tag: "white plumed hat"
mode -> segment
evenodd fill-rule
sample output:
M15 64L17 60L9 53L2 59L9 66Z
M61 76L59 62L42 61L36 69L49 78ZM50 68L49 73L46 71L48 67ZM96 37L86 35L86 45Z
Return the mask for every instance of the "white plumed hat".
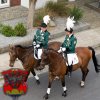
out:
M47 15L43 17L43 22L47 25L49 22L51 20L49 15Z
M47 25L49 22L51 20L49 15L47 15L43 17L43 22L41 23L41 27L47 27Z
M67 18L66 27L65 31L69 31L73 30L74 25L75 23L74 16L72 17L68 16L70 17Z

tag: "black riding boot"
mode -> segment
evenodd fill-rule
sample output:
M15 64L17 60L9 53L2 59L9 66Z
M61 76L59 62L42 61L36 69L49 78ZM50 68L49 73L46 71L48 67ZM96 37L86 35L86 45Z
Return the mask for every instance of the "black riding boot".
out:
M69 66L68 64L68 68L69 72L68 70L68 76L71 77L72 71L72 65Z

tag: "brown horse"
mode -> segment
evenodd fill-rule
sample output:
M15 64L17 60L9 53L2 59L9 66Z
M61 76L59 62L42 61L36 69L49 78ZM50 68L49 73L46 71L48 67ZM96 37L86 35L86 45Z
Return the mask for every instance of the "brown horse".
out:
M65 85L65 76L68 72L68 67L66 66L66 62L63 56L56 51L52 49L46 49L48 50L44 50L42 54L41 61L41 66L45 66L43 65L48 64L49 66L49 82L47 92L45 96L43 97L46 99L48 99L49 93L50 95L51 85L54 79L59 78L61 80L63 89L64 91L62 95L62 96L66 96L67 94L67 89ZM100 66L100 65L98 65L96 58L94 49L91 47L77 47L76 50L77 56L78 54L79 63L75 65L73 65L73 69L72 70L74 71L78 69L79 68L81 69L82 73L82 80L80 84L81 84L81 87L85 86L84 85L85 80L87 75L89 71L88 67L87 67L90 60L92 57L94 64L95 70L98 74L99 71L98 66Z
M36 60L34 57L34 53L33 55L34 51L34 50L33 46L25 47L19 46L21 45L17 45L15 46L10 46L9 51L10 59L9 66L13 67L15 62L17 58L21 61L24 68L24 69L28 71L29 72L28 76L29 75L30 73L31 72L36 79L37 84L39 84L40 83L39 78L36 74L34 70L34 68L38 68L39 65L40 67L40 60ZM50 42L49 44L49 48L51 48L55 50L58 50L61 44L60 42ZM27 79L28 77L27 75Z

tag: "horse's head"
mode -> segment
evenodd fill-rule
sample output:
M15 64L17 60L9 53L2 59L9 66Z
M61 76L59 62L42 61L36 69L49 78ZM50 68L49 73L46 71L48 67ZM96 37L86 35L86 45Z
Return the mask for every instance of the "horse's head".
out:
M9 46L9 51L10 59L9 66L12 67L14 66L15 61L17 57L17 53L15 49L15 46Z
M50 48L48 49L43 50L43 53L42 53L40 66L43 66L48 65L55 62L56 61L57 61L59 56L57 55L59 55L57 51Z

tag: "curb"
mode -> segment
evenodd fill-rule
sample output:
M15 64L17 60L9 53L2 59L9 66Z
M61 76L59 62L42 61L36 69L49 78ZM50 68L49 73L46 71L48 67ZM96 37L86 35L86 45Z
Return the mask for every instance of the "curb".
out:
M100 13L100 9L95 6L96 5L98 5L96 4L100 2L93 2L91 3L86 3L85 5L90 8Z

